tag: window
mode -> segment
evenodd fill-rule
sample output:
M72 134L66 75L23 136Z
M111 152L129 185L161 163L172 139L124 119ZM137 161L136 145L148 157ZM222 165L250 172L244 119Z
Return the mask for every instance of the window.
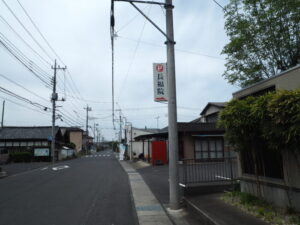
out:
M199 139L195 139L195 158L197 159L201 159L205 160L210 159L221 159L225 156L224 155L223 138L197 138Z
M283 171L283 163L281 153L277 151L273 151L265 149L261 149L255 153L257 158L256 161L259 176L263 176L272 178L283 179L284 176ZM243 173L255 175L255 168L254 163L255 165L254 157L252 153L247 151L242 151L241 153L241 157L242 169Z
M27 146L27 142L22 141L20 144L20 146Z

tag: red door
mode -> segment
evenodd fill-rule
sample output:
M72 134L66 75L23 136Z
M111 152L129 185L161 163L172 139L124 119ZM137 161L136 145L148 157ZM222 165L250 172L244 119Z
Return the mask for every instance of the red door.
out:
M152 141L152 164L155 165L159 165L166 164L168 163L167 158L167 145L165 141Z

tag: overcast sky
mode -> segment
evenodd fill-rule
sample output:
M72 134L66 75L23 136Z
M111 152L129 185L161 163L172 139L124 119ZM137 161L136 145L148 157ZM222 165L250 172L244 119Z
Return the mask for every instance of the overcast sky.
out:
M29 60L39 67L46 79L54 74L51 65L58 56L64 62L58 61L60 66L67 66L69 73L58 72L58 90L60 98L65 97L66 101L57 103L63 121L57 120L58 125L78 125L85 126L85 108L88 103L92 110L90 114L90 124L98 123L102 133L108 141L114 138L117 131L113 130L111 114L111 52L109 18L110 12L110 0L19 0L48 42L58 55L56 56L39 34L26 15L17 0L4 0L27 30L26 31L6 6L2 0L0 4L0 40L24 61ZM176 63L178 121L185 122L195 119L208 102L220 102L230 100L233 92L239 89L228 84L221 75L224 71L225 56L220 54L224 45L228 42L224 29L224 18L222 9L212 0L174 0L174 22L176 49L175 55ZM155 118L159 116L159 128L167 126L167 108L165 104L153 102L153 87L152 62L166 62L166 55L165 38L128 3L124 2L115 2L115 13L117 37L115 41L115 83L116 109L121 108L123 116L136 127L157 128L157 122ZM0 87L47 107L51 107L50 98L51 90L23 65L0 43ZM51 125L51 114L49 110L45 111L7 94L1 88L0 97L6 100L4 125L11 126ZM164 30L165 26L165 12L160 6L139 4L140 8ZM220 5L225 5L229 0L219 0ZM14 29L12 30L6 22Z

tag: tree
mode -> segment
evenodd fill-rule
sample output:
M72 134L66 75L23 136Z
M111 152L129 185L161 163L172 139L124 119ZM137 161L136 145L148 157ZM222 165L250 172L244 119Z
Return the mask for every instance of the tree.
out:
M237 84L242 87L244 87L270 77L278 73L294 66L300 63L300 0L230 0L230 2L225 8L225 29L230 41L223 49L222 53L227 55L226 62L226 70L223 75L231 84Z

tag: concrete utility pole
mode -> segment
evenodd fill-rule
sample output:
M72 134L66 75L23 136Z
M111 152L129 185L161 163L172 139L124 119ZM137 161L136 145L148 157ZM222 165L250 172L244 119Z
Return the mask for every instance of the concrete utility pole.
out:
M178 166L178 140L177 117L176 88L175 69L174 37L173 22L173 7L172 0L165 0L165 3L152 1L130 0L112 0L111 17L111 33L114 34L114 6L113 8L114 1L121 1L128 2L136 9L161 33L166 37L167 53L167 60L168 82L168 117L169 153L169 172L170 204L170 208L175 210L180 208L179 201L179 189ZM136 6L135 3L143 3L164 6L166 10L166 33L161 29ZM113 34L112 39L113 41Z
M165 0L166 18L166 25L167 35L168 39L166 43L167 45L167 60L168 82L168 130L169 152L169 176L170 184L169 188L170 192L170 205L171 209L180 209L179 200L179 188L178 165L178 140L177 117L177 110L176 89L175 66L175 58L174 47L175 43L174 40L173 17L173 9L172 0Z
M3 100L2 114L1 126L3 129L4 125L4 120L5 106L5 100Z
M67 68L65 67L61 68L58 64L58 67L55 59L54 66L54 67L52 66L53 71L54 69L53 84L53 92L51 97L52 105L52 128L51 147L52 163L56 162L55 161L55 129L56 111L56 101L58 101L58 95L56 92L56 80L57 70L64 70Z
M88 138L89 134L88 129L88 112L93 110L92 109L92 108L87 105L87 107L83 109L86 109L86 143L85 141L86 155L88 152Z

